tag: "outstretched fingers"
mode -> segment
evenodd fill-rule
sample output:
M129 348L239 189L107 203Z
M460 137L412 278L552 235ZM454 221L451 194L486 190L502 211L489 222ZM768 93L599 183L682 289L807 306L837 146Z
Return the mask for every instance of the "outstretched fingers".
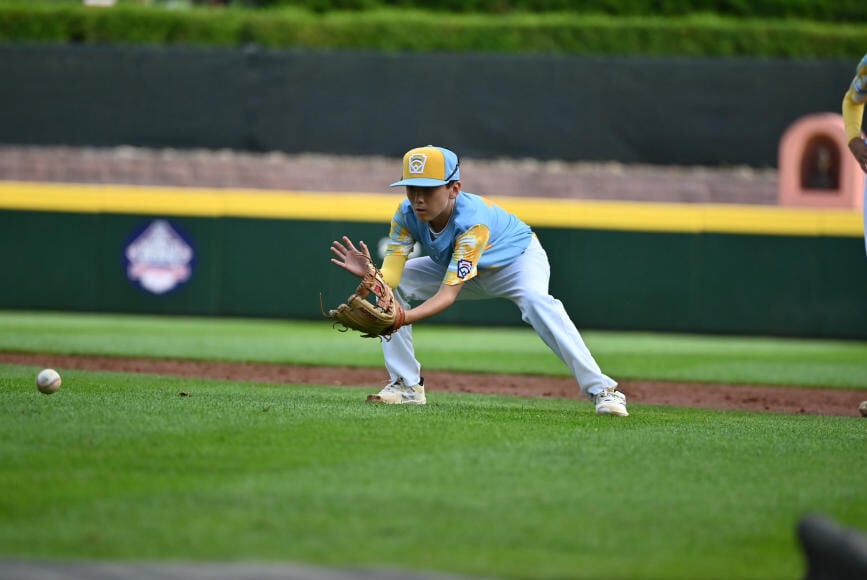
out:
M371 255L369 248L363 240L360 240L360 245L366 258L371 262L373 261Z
M357 248L348 236L342 236L342 241L336 240L332 242L330 250L334 255L330 262L362 279L368 270L368 266L372 261L369 249L362 240L359 244L361 249Z

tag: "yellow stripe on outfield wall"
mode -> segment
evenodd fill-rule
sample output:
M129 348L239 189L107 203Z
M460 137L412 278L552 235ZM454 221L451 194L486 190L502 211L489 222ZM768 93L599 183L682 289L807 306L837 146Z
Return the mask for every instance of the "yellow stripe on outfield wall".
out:
M86 213L148 214L201 217L235 217L322 220L345 219L352 221L389 221L401 199L395 196L374 196L346 193L290 192L259 190L180 188L119 185L63 184L0 182L0 209Z
M709 232L743 234L831 236L859 237L863 234L862 217L859 211L840 209L788 208L773 206L616 202L502 198L496 202L521 216L528 223L539 226L662 232Z
M227 217L342 221L357 222L388 222L402 198L399 194L380 194L154 187L148 186L0 182L0 210L50 211L56 212L137 214L203 217ZM800 208L740 205L615 202L503 197L490 199L519 216L531 226L657 232L690 233L708 232L741 234L861 237L863 233L861 214L857 210Z

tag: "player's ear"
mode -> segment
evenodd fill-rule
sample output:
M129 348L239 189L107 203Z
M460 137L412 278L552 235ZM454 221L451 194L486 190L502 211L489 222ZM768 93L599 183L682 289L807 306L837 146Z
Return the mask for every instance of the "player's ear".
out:
M460 192L462 184L460 180L457 180L450 183L450 191L449 193L450 199L455 199Z

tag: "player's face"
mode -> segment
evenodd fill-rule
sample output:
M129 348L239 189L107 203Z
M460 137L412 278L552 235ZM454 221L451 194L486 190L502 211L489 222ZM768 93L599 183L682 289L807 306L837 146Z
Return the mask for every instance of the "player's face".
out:
M435 187L406 186L406 193L415 214L419 220L441 226L445 225L451 214L453 203L459 189L459 182L451 182L453 183Z

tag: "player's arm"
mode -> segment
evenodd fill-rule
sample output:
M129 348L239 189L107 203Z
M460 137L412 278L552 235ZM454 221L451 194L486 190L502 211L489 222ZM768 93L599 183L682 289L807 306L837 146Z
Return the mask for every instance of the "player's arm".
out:
M863 117L864 102L858 103L854 102L851 95L851 90L844 97L842 109L847 138L848 146L852 154L863 170L867 173L867 146L861 133L861 128Z
M400 207L391 222L389 239L381 269L385 281L392 289L397 288L409 256L413 249L415 242L410 231L402 221Z
M863 90L867 84L867 54L858 65L855 77L843 98L842 113L849 148L854 157L864 171L867 172L867 146L861 132L863 117L864 105L867 95Z
M392 289L397 288L407 261L409 256L396 253L392 253L385 256L381 269L385 281Z
M405 325L412 324L419 321L436 315L444 311L454 304L463 284L450 285L442 284L436 294L418 306L405 312Z
M484 225L476 225L456 238L452 259L442 284L436 294L415 308L406 311L405 324L411 324L442 312L454 304L465 282L478 274L477 266L480 258L487 246L490 235L490 229Z

